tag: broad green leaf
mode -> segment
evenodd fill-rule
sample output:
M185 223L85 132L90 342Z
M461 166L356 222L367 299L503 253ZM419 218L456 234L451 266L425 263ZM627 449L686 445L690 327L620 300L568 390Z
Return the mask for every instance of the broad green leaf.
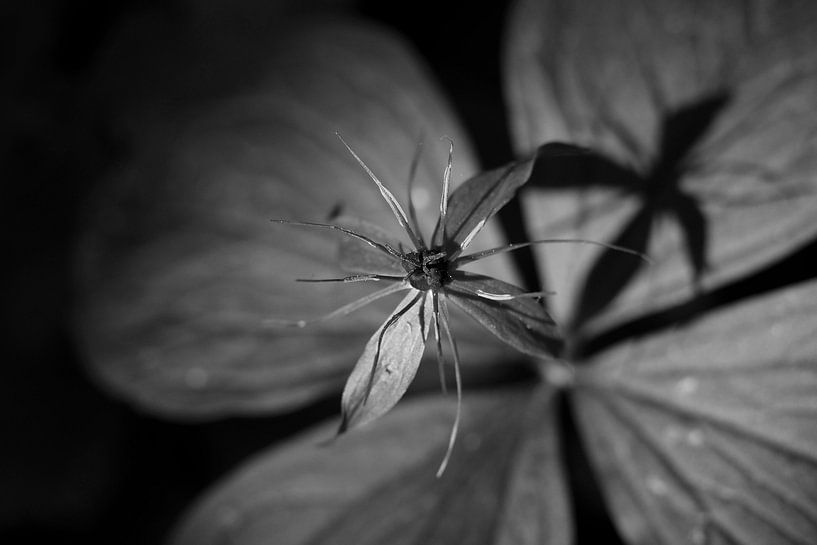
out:
M811 282L767 294L711 313L698 321L597 354L595 365L579 372L574 402L588 450L600 475L603 489L619 529L630 543L668 544L672 543L811 544L817 534L817 341L817 283Z
M430 292L420 292L412 288L395 310L369 340L346 382L341 401L342 411L341 431L366 424L378 418L390 410L403 396L414 378L424 352L425 344L433 319Z
M660 1L647 3L627 0L580 2L525 0L518 3L509 23L506 55L506 91L516 149L524 155L549 140L569 141L597 151L610 168L596 168L571 192L551 169L534 170L529 186L553 184L553 191L538 191L524 200L531 237L580 237L612 243L638 214L648 213L653 228L645 248L656 263L632 276L617 272L612 275L632 280L590 326L591 330L682 302L699 290L718 287L771 263L801 246L817 233L812 211L817 205L814 174L817 166L817 49L817 5L810 2L775 2L769 3ZM621 291L622 286L592 286L583 282L601 251L581 246L540 249L547 286L561 295L553 300L556 317L582 324L592 316L576 315L577 299L584 290ZM616 258L622 270L630 266L624 256Z
M496 295L520 295L524 290L496 279L459 270L453 276L452 282L444 287L444 293L452 302L503 342L526 354L542 357L551 357L559 353L562 347L562 337L556 324L546 311L543 305L532 298L519 298L507 300L490 300L480 296L478 292Z
M393 307L393 300L340 319L300 329L269 327L265 318L304 319L317 317L366 293L368 286L299 284L294 279L338 276L338 234L270 223L273 218L324 222L337 210L388 227L392 219L387 205L334 134L337 129L397 194L404 194L417 139L424 135L450 134L458 143L456 181L476 170L467 140L409 49L388 32L352 23L303 24L290 21L283 32L234 32L218 28L182 28L161 42L163 34L124 31L104 57L109 80L135 82L126 95L99 99L118 111L115 130L126 140L126 155L89 204L79 245L77 330L80 350L99 382L144 409L180 417L207 417L232 413L287 409L339 391L369 337ZM415 192L420 196L438 195L439 181L447 160L446 146L426 146L418 168ZM432 226L438 210L432 197L417 200L419 217ZM101 75L98 88L119 90ZM124 67L140 67L140 71L122 74Z
M541 389L498 390L487 394L466 394L460 438L446 472L437 480L434 475L447 444L455 409L454 398L420 397L401 403L393 412L357 433L342 436L326 447L317 444L334 432L332 425L323 426L281 447L264 452L211 489L183 518L169 542L175 545L207 545L228 541L234 545L268 544L272 540L278 545L360 544L431 545L456 543L466 545L568 545L572 532L556 430L556 415L553 391Z

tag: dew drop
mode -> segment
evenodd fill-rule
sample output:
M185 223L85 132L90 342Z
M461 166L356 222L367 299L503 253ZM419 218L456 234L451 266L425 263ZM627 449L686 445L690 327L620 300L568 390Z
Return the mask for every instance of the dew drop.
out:
M210 379L207 371L200 367L191 367L185 372L184 381L187 386L192 389L201 389L205 387Z
M706 526L703 524L696 524L691 531L689 536L692 543L696 545L704 545L706 541Z
M659 496L665 496L668 492L668 487L665 481L658 477L654 475L647 476L646 485L649 491L653 494Z
M701 447L704 442L704 435L702 430L695 428L687 431L686 438L688 444L694 447Z
M699 512L697 515L697 521L689 534L690 541L696 545L704 545L709 541L708 537L710 524L710 519L708 514L704 512Z
M722 501L727 503L736 501L739 496L738 491L733 488L725 486L717 488L716 494L718 498Z
M693 377L684 377L676 383L675 388L676 392L680 395L685 396L692 394L697 391L699 384L697 379Z

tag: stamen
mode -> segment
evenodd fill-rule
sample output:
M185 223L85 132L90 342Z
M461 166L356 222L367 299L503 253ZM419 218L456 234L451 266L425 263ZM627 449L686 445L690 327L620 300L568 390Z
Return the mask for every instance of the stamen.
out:
M539 298L547 296L555 295L556 292L550 291L546 291L528 292L516 294L500 294L487 292L477 289L476 293L479 297L494 301L506 301L523 298Z
M452 350L454 362L455 377L457 396L457 400L455 420L450 435L447 450L443 460L436 474L437 478L441 477L447 466L451 456L458 432L461 418L462 394L462 383L458 350L456 343L450 329L446 300L442 299L442 325Z
M349 314L383 297L411 287L407 283L402 282L390 285L380 290L365 296L341 307L327 314L320 317L308 320L283 320L272 318L268 318L263 321L264 324L276 327L297 327L302 328L312 324L324 321Z
M472 262L501 253L508 252L538 244L560 244L564 243L585 244L602 247L611 250L636 256L651 265L654 261L645 254L636 250L606 243L582 239L542 239L533 241L520 243L511 244L506 246L494 248L463 256L458 257L453 264L457 265Z
M362 168L376 185L398 221L398 223L402 226L417 249L420 249L424 247L421 241L414 232L410 225L406 214L395 197L385 186L365 163L347 143L337 131L336 135Z
M346 228L337 225L312 222L296 221L280 219L271 219L270 221L274 223L330 230L336 230L349 236L357 239L403 262L403 255L389 245L384 243L380 243L373 240L366 236Z

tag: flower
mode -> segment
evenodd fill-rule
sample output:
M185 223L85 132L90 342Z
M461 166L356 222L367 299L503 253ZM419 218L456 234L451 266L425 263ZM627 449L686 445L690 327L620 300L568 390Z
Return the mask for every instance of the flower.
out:
M450 446L449 422L459 411L453 399L417 395L358 433L345 435L328 448L314 447L330 431L327 424L256 456L203 496L178 525L173 543L258 542L305 543L510 543L570 543L575 534L564 467L576 467L563 448L561 422L578 430L619 533L629 543L719 542L756 543L808 542L817 531L813 492L817 483L814 342L814 280L744 290L747 279L814 239L815 103L814 6L771 4L753 11L721 3L577 3L520 1L511 16L505 62L512 133L521 158L510 165L532 164L520 203L532 237L585 238L633 248L653 257L653 268L590 246L540 253L541 285L560 294L548 300L558 323L565 324L567 375L533 357L524 363L540 371L534 381L484 383L463 399L460 443L443 478L435 481L433 467ZM379 322L369 314L284 334L257 327L264 312L321 314L333 293L322 284L306 283L308 292L285 291L283 280L309 269L318 279L335 277L336 245L317 236L284 237L265 218L331 216L334 208L376 221L384 206L364 197L348 163L336 157L326 135L340 127L376 172L408 172L405 154L420 133L451 134L469 163L468 143L457 128L439 127L450 118L404 50L382 31L331 25L298 36L254 92L198 106L180 121L182 139L165 135L159 149L167 159L157 177L162 193L148 192L145 235L120 254L120 268L100 267L92 278L100 288L87 306L83 337L88 358L106 382L150 410L190 417L287 408L336 389L344 365ZM460 335L464 380L472 373L465 362L518 363L499 345ZM569 141L591 150L553 155L534 151L549 140ZM156 167L155 149L134 165ZM427 253L414 264L434 265Z
M333 224L284 220L272 220L279 223L339 231L364 245L342 247L339 260L357 274L339 278L300 280L306 282L383 282L391 285L350 303L316 320L320 321L346 315L385 296L405 290L410 292L392 314L371 338L348 379L342 397L342 415L339 433L374 420L393 407L406 391L417 371L430 327L434 326L438 367L442 389L446 390L441 331L445 332L453 358L457 397L457 410L446 454L436 475L441 475L447 465L459 427L462 390L458 350L449 324L448 299L500 340L526 354L550 359L562 349L560 336L555 324L542 305L530 299L546 296L546 292L528 292L497 279L460 270L464 266L495 255L541 244L564 243L592 244L625 253L637 253L622 247L578 239L550 239L516 243L462 255L485 225L513 196L517 189L530 178L533 159L479 174L462 184L449 202L449 187L452 168L453 142L449 141L449 159L444 173L438 220L427 245L416 219L416 209L410 197L408 215L394 196L355 152L340 139L375 184L414 247L412 251L404 252L400 242L379 240L379 230L356 220L356 230ZM304 327L308 321L269 321ZM549 151L544 146L536 156L549 156ZM368 271L369 266L386 273Z
M400 242L377 240L379 232L358 221L356 230L333 224L279 220L274 222L313 228L335 230L365 244L343 248L339 261L349 263L353 272L361 273L334 279L304 280L310 282L368 282L389 283L387 287L345 305L318 320L345 315L385 296L405 290L410 292L371 338L348 379L342 395L342 417L339 432L373 421L392 408L404 394L415 375L424 351L425 340L433 323L441 387L446 390L442 338L444 332L453 357L457 397L457 410L447 450L437 474L441 475L447 465L459 426L462 389L458 349L451 331L447 304L449 300L481 324L496 337L523 352L536 356L549 357L559 350L561 340L554 323L543 306L530 299L544 296L544 292L530 292L493 278L461 270L462 266L496 254L530 246L533 242L515 244L462 255L487 222L511 199L517 188L529 178L532 160L477 175L461 185L449 203L449 190L452 168L453 142L449 142L449 156L443 179L438 221L427 245L416 219L416 208L410 198L408 215L392 193L344 140L345 146L373 181L413 245L413 251L403 251ZM385 274L365 270L375 262ZM288 323L302 327L308 323L302 320ZM371 257L366 255L373 250L379 255Z

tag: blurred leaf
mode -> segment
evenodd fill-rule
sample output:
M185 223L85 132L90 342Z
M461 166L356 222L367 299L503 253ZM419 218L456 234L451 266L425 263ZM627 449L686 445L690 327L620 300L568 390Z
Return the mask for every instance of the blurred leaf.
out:
M347 380L342 397L342 415L341 432L371 422L389 411L403 396L413 380L425 349L425 344L432 322L432 305L427 296L430 292L422 292L412 289L385 322L371 337Z
M562 345L562 337L556 324L541 304L532 298L518 298L505 301L495 301L479 296L478 291L502 295L520 295L524 290L496 279L459 270L453 276L453 281L445 286L444 291L446 297L495 336L521 352L541 357L551 357L560 352Z
M711 314L691 324L621 346L598 355L595 366L580 370L574 402L591 458L600 473L605 493L621 533L632 543L734 543L741 544L812 543L817 531L817 365L813 356L817 353L817 283L811 282L758 297Z
M506 88L513 135L519 153L527 153L549 140L569 141L595 150L588 173L593 179L578 183L577 191L567 191L557 178L549 191L532 193L524 202L531 237L578 237L610 242L620 235L642 208L654 206L653 230L647 247L656 264L643 270L587 329L591 331L682 302L700 290L718 287L770 264L803 245L817 234L812 212L817 206L814 174L817 166L817 45L817 4L806 2L743 3L739 2L689 3L681 0L589 2L523 0L517 4L509 25L506 55ZM601 254L597 249L578 247L541 249L545 281L561 295L553 300L556 317L569 321L580 293L570 288ZM534 171L531 187L549 185ZM542 168L540 175L561 174L557 168Z
M329 23L306 26L287 21L285 31L243 35L235 42L228 31L198 28L173 40L159 33L125 32L110 50L105 66L116 66L109 78L137 81L150 91L128 88L128 98L118 97L117 129L128 135L128 153L89 205L79 249L79 345L94 374L103 385L145 409L181 417L200 417L265 410L285 410L338 391L369 337L395 304L389 300L344 319L296 330L266 327L266 317L297 319L317 317L361 295L366 286L298 284L294 278L340 275L337 262L338 235L269 223L270 218L322 221L336 208L386 227L393 224L389 209L334 134L337 129L395 191L404 190L418 134L446 134L458 139L457 178L475 170L467 140L408 49L388 33L357 24ZM447 159L447 148L429 146L420 162L415 190L433 194ZM438 206L430 199L418 205L418 215L432 226ZM203 70L207 72L164 80L165 72ZM162 56L150 54L164 38ZM219 49L201 44L227 44Z
M572 534L566 491L561 472L552 392L546 389L530 390L518 389L466 396L460 438L446 473L438 480L434 475L445 449L455 409L453 398L423 397L401 404L393 412L357 433L343 436L326 448L315 444L332 433L331 426L324 426L279 449L266 452L223 481L186 515L170 542L176 545L220 543L227 541L235 545L268 544L272 538L279 545L312 544L476 544L566 545Z

